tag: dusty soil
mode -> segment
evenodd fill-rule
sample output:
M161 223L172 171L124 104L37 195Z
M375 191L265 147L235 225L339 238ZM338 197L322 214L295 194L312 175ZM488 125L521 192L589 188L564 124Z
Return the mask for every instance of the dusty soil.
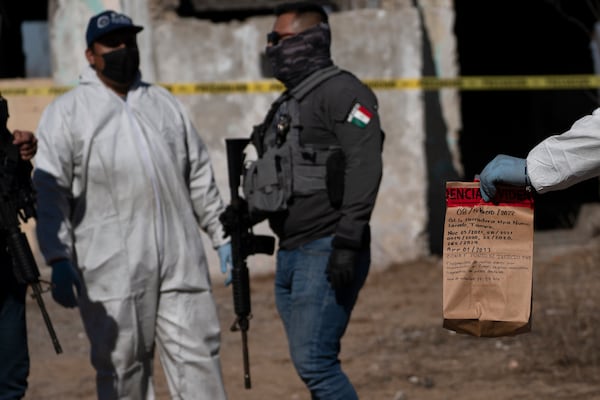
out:
M600 318L597 313L600 302L600 242L596 239L576 240L574 245L567 245L563 234L537 235L536 253L534 264L533 332L512 337L480 338L455 333L442 329L442 261L435 257L392 266L371 274L361 294L343 343L341 359L362 400L461 399L465 400L554 399L583 400L600 399ZM234 317L230 289L215 283L215 292L222 324L222 358L226 387L230 399L264 400L277 399L310 399L309 395L296 375L288 357L286 339L274 306L272 275L252 279L253 313L249 334L252 389L244 389L240 334L228 331ZM31 300L28 309L29 337L32 366L28 399L94 399L94 373L88 361L88 345L77 311L60 309L46 293L45 301L64 350L62 355L55 354L36 305ZM169 399L162 372L157 361L156 376L157 399Z

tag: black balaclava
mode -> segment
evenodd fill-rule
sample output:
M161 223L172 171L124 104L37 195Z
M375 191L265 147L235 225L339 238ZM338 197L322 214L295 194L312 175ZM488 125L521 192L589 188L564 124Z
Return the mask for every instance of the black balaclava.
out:
M266 54L271 63L273 73L275 78L282 82L289 89L291 89L315 71L333 65L330 52L331 37L331 33L328 25L324 23L319 24L304 31L298 34L281 41L276 46L268 46L266 49Z
M125 84L133 82L137 75L139 68L139 52L137 48L125 47L102 55L105 65L102 74L113 81L118 83Z

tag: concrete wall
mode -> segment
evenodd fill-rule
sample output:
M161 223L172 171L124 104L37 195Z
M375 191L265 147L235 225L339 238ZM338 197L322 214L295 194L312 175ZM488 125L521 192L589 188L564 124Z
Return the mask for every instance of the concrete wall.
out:
M153 82L155 78L154 69L155 63L153 57L152 29L153 25L150 21L150 11L147 0L49 0L49 28L52 68L52 77L57 84L64 85L73 85L77 83L79 74L87 62L84 55L86 47L85 36L86 27L90 17L104 10L109 9L127 13L133 19L136 24L144 26L144 35L139 36L138 43L144 77Z
M384 177L373 220L373 264L382 267L392 262L413 259L427 253L427 245L423 233L426 224L425 195L426 186L424 154L423 108L420 91L378 91L382 124L387 136L384 154ZM216 25L201 20L172 21L157 21L154 32L155 52L159 61L156 71L161 82L178 82L252 80L261 79L259 54L264 50L265 33L271 30L273 18L261 17L242 22ZM421 72L421 28L417 11L410 6L398 11L368 10L336 13L331 16L333 57L340 67L349 69L361 78L417 77ZM216 95L207 94L181 97L185 105L194 112L193 116L198 128L212 150L212 157L220 187L226 188L226 163L224 149L224 137L246 137L254 124L260 122L270 103L278 93L262 94L238 94ZM176 48L174 42L181 43Z
M382 124L387 136L384 153L384 175L372 223L374 268L384 268L391 263L411 260L428 254L428 237L426 230L428 221L427 196L427 163L424 147L425 140L423 92L416 90L377 90ZM335 13L330 16L333 36L332 51L334 60L340 67L348 69L362 79L381 78L413 78L421 75L423 64L423 33L426 32L432 44L437 73L441 76L455 76L457 72L453 30L452 0L422 0L418 9L408 1L396 2L392 9L365 9ZM147 80L162 82L249 81L261 79L260 56L265 46L265 34L272 29L273 18L258 17L239 22L216 24L201 20L175 18L173 14L152 21L144 1L114 1L111 8L124 10L133 16L136 23L145 25L146 29L139 35L142 51L147 53L142 60L142 73L153 78ZM218 184L225 199L229 199L224 139L232 137L247 137L253 125L261 121L276 93L233 93L229 94L203 94L179 96L189 111L200 133L210 149ZM84 31L89 16L98 11L99 1L69 0L54 0L51 24L51 45L55 57L54 82L60 84L72 84L83 66ZM460 167L456 146L456 134L460 125L456 90L444 90L440 96L447 132L441 132L445 135L456 166ZM268 271L273 269L273 258L264 256L255 256L249 261L254 271ZM213 270L218 270L215 253L209 250ZM262 224L257 230L268 233L268 228ZM73 18L79 21L65 28Z

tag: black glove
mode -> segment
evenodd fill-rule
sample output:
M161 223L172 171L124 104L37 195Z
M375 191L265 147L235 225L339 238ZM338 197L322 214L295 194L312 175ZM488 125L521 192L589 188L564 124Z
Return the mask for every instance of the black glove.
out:
M326 270L329 282L335 290L350 286L354 278L354 272L358 256L358 251L345 248L338 248L334 247L329 259L328 265Z
M224 237L229 236L234 229L244 223L248 224L249 219L247 202L242 198L238 198L226 207L224 211L220 214L219 219L223 227L224 231Z

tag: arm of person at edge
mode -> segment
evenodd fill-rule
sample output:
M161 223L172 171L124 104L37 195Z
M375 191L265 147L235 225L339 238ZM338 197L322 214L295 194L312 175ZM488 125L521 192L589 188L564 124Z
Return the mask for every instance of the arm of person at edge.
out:
M213 170L208 152L206 147L181 104L175 99L184 123L186 139L188 146L189 175L188 179L191 202L199 225L209 236L213 246L217 251L219 257L221 272L226 275L224 284L229 285L231 278L232 259L230 239L224 237L224 229L219 217L224 210L225 206L216 184Z
M333 248L328 267L328 277L335 290L352 284L359 251L367 245L369 224L382 176L382 135L378 110L377 100L373 92L357 80L352 84L339 87L339 92L331 95L337 101L329 103L329 115L333 120L334 132L341 146L345 159L345 174L343 199L340 209L341 217L337 225L332 244ZM358 105L364 107L371 116L366 126L362 127L351 122L351 114Z
M79 296L80 286L76 271L67 259L62 259L53 262L52 275L51 274L52 286L52 296L57 302L65 307L74 307L78 304L72 288L74 286ZM13 133L14 138L13 143L19 147L21 158L25 161L31 160L37 151L37 140L32 132L16 130Z
M80 291L80 284L75 270L68 259L61 259L52 262L52 273L51 277L52 283L52 296L57 302L65 307L71 308L77 306L77 300L73 291L73 286L77 290L78 296ZM15 130L13 133L14 138L13 143L19 147L20 155L24 161L28 161L33 158L37 150L37 139L32 132L28 131Z
M591 114L576 121L569 130L559 135L549 136L532 149L525 159L502 155L497 156L485 166L480 175L482 197L486 201L492 200L496 193L496 184L503 183L520 186L530 186L538 193L542 194L547 192L565 189L580 182L600 175L600 107Z
M39 144L39 152L36 157L36 163L33 175L33 182L37 195L37 217L36 232L41 251L52 270L51 279L52 285L51 290L53 299L62 306L69 308L77 307L81 286L77 271L71 260L72 254L71 224L69 217L71 213L70 202L71 195L70 191L73 167L71 156L70 140L64 132L68 131L61 113L56 105L50 105L44 112L41 117L38 130Z

